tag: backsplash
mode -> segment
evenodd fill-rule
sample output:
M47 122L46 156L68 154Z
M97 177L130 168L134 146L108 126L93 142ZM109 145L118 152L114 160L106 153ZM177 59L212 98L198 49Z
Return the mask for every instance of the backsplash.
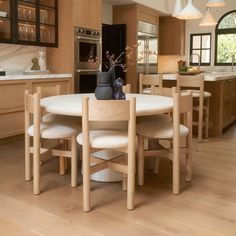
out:
M159 56L158 59L158 72L161 73L176 73L177 70L178 72L178 63L176 63L180 60L185 60L186 62L186 57L182 56Z
M41 51L46 51L45 47L28 46L18 45L4 44L0 44L0 65L8 74L12 74L25 71L30 69L32 64L31 60L34 56L38 57L38 52Z

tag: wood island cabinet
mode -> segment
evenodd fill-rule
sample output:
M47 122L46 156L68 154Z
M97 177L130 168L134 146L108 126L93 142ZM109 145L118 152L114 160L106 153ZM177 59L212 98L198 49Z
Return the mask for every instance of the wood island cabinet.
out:
M159 22L159 55L184 55L185 53L185 29L186 25L184 20L180 20L176 18L167 16L169 17L160 17Z
M71 78L55 78L51 79L35 79L19 80L21 79L15 80L0 80L0 139L18 135L24 133L24 91L29 89L30 93L36 92L36 88L39 86L48 87L59 85L63 86L62 87L62 93L65 94L71 93Z
M73 0L73 20L74 26L86 28L91 29L100 30L101 28L101 15L102 1L100 0Z

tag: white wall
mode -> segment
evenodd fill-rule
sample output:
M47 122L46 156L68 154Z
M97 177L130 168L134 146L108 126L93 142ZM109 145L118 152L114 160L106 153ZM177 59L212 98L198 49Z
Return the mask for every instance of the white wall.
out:
M201 20L201 19L197 20L188 20L186 26L186 55L189 59L190 45L190 34L195 33L211 33L212 35L212 49L211 62L211 66L214 66L215 48L215 26L207 27L198 26ZM212 14L217 21L221 18L221 16L228 12L232 10L236 10L236 0L225 0L227 6L218 8L212 8L211 11ZM193 2L198 9L203 13L205 13L206 9L205 5L206 5L207 0L194 0ZM219 67L218 67L218 69L223 69Z

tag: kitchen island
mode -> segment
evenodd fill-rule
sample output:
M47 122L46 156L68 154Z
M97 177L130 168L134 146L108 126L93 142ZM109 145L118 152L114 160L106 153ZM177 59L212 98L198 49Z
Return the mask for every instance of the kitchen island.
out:
M24 91L29 89L30 93L36 92L36 88L40 86L45 87L49 87L59 85L61 85L62 89L62 94L67 94L72 93L72 74L57 74L35 75L24 75L20 74L18 75L0 76L0 139L18 135L24 133Z
M212 136L220 136L226 128L233 124L236 120L236 72L213 72L211 73L204 73L205 90L211 93L212 95L210 99L210 106L209 127L209 134ZM164 86L176 86L176 74L163 74Z

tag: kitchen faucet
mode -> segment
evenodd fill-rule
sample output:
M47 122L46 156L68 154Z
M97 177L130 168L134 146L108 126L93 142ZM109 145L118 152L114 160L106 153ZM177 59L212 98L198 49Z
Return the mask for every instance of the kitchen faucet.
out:
M231 67L232 72L234 72L234 68L235 60L235 55L232 55L232 69Z
M198 58L198 70L200 70L200 68L201 58L199 54L195 53L193 53L192 55L191 53L190 60L190 64L192 62L193 58L193 56L197 56Z

